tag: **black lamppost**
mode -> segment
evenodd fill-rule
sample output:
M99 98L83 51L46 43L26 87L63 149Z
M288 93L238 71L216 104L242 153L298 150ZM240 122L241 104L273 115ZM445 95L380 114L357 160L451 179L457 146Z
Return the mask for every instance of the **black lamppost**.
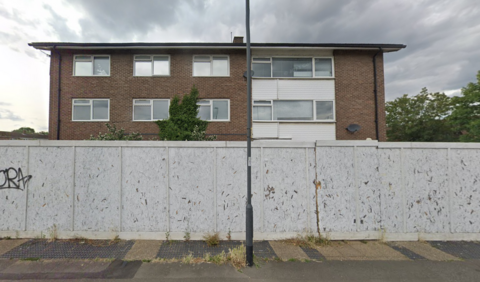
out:
M248 267L253 265L253 208L251 202L251 123L251 111L252 107L251 102L251 64L250 41L250 15L249 0L246 0L246 36L247 58L247 127L247 194L246 217L246 259Z

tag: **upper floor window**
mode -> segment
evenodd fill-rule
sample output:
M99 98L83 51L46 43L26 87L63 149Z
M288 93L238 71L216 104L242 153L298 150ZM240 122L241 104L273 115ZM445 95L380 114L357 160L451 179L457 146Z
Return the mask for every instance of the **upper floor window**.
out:
M110 56L106 55L74 55L74 76L110 76Z
M214 121L230 121L230 109L229 100L201 100L196 103L199 105L199 109L197 117L203 120Z
M321 101L305 100L265 100L261 101L253 101L253 120L256 121L334 121L334 101L330 100Z
M229 56L220 56L197 55L193 57L193 76L229 76Z
M73 99L72 108L72 121L109 121L109 99Z
M150 121L168 119L169 115L169 104L170 100L166 99L154 99L150 100L142 99L133 100L133 121Z
M252 68L254 72L254 77L277 77L281 78L288 77L312 77L316 78L333 77L333 69L332 58L318 58L274 57L257 57L252 59Z
M170 76L170 56L166 55L134 55L134 76Z

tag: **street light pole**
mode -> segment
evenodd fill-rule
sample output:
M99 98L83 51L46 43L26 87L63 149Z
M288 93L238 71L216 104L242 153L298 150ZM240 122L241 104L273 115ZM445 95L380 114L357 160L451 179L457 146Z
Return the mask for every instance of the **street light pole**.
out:
M252 125L251 118L252 118L251 113L252 106L251 103L251 64L250 41L250 13L249 0L246 0L246 34L247 56L247 194L246 217L246 260L248 266L253 266L253 208L251 202L251 123Z

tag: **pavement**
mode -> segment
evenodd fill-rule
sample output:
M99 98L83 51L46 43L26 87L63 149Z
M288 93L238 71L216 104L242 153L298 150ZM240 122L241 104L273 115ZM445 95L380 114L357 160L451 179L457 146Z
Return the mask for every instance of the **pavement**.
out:
M255 266L235 268L227 261L205 262L206 253L215 258L221 258L243 243L238 241L221 241L219 246L210 247L201 241L145 241L95 240L80 239L51 241L43 239L0 239L0 281L23 280L64 281L116 281L120 279L130 281L308 281L480 281L480 242L391 242L369 241L332 241L328 245L312 248L295 246L284 241L264 241L254 242Z

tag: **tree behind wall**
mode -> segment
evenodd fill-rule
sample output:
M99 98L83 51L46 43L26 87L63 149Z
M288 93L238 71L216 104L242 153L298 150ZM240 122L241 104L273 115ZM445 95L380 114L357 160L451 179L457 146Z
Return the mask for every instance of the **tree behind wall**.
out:
M165 120L159 120L155 122L158 126L160 130L159 135L160 140L185 141L185 140L194 141L208 141L215 140L217 136L205 137L205 132L208 126L208 122L200 119L197 117L198 113L198 107L197 102L199 93L197 88L193 86L189 94L185 94L181 102L179 97L177 95L172 99L169 110L169 118Z
M410 97L406 94L401 97L386 103L386 111L387 135L388 141L406 141L429 142L446 142L458 140L458 136L455 131L449 123L447 118L452 109L451 99L443 93L429 93L424 87L420 93L412 97Z

